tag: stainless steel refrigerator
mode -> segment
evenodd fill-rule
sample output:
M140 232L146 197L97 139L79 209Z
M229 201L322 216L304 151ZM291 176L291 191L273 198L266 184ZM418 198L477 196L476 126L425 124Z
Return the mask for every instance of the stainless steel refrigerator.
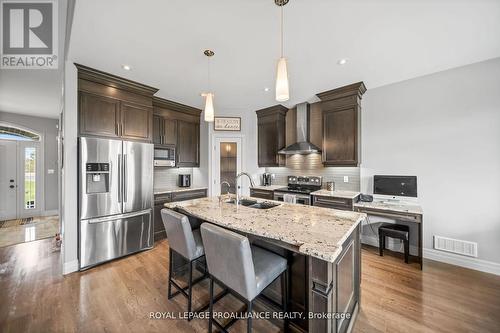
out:
M79 142L79 264L81 270L110 260L153 247L153 229L152 214L153 192L153 144L116 140L85 137L80 137Z

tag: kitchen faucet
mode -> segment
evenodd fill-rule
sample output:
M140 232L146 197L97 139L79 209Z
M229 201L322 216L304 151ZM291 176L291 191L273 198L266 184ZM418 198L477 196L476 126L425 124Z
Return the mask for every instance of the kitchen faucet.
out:
M248 173L244 172L241 172L236 176L235 181L236 185L238 180L243 175L247 176L250 182L250 186L253 187L255 186L253 181L251 177ZM236 202L238 205L239 201L239 189L242 187L238 185L237 187L236 196Z
M222 185L225 184L226 184L228 188L226 194L230 194L229 193L231 185L226 181L222 181L220 185L221 185L221 189L222 189Z

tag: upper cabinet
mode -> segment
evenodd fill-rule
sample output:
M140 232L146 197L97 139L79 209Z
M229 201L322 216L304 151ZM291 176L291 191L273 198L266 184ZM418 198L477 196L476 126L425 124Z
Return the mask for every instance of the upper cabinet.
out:
M358 166L359 162L360 130L360 125L361 99L366 90L363 82L360 82L318 94L317 95L321 100L323 130L322 161L325 166Z
M155 145L176 145L176 165L179 167L199 167L200 151L200 120L201 110L185 105L160 98L154 96L153 103L154 114L153 119L153 136Z
M79 134L83 136L94 136L151 142L153 135L153 111L152 104L153 94L157 92L157 89L84 66L76 64L78 72L79 116Z
M285 147L286 137L286 114L288 109L280 104L272 107L256 111L258 120L258 163L259 167L272 167L285 166L286 160L284 155L279 155L278 151Z

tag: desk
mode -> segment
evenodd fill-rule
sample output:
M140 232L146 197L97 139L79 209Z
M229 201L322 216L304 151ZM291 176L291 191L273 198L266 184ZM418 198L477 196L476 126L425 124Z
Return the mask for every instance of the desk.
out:
M423 210L419 205L399 204L388 204L380 201L366 202L360 202L362 201L353 204L353 211L365 213L369 215L379 216L401 221L416 223L418 228L418 259L420 264L420 268L422 269L423 261Z

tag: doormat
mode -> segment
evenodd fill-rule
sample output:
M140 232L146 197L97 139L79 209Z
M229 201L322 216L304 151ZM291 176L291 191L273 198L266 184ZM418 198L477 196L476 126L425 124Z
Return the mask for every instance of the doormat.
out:
M16 219L10 220L0 221L0 228L4 228L17 226L30 224L34 221L33 217L27 217L29 218Z

